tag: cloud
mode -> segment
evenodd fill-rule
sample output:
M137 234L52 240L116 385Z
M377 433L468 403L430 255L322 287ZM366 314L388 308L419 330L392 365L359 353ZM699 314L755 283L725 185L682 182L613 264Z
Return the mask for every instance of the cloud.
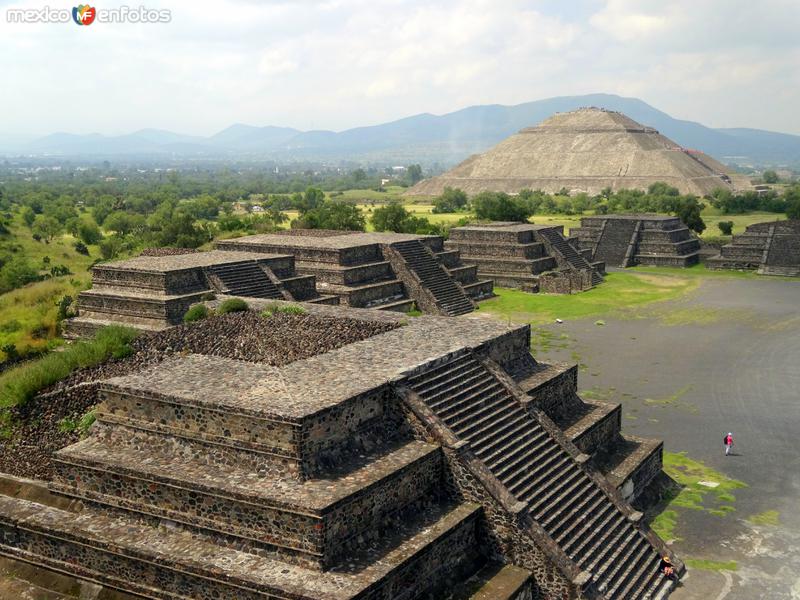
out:
M516 0L425 1L421 0L308 0L278 1L218 0L211 11L206 4L188 1L143 1L148 8L170 8L173 21L164 25L96 24L91 26L10 24L0 13L0 59L5 93L0 96L0 132L45 134L56 130L115 133L153 127L207 135L234 122L337 129L376 123L422 112L441 113L480 103L517 103L549 96L601 92L635 95L668 112L717 126L750 126L800 132L798 63L800 47L795 31L800 4L793 0L765 0L755 5L738 0L671 1L639 0L589 0L580 3ZM2 7L42 7L44 1L25 0Z

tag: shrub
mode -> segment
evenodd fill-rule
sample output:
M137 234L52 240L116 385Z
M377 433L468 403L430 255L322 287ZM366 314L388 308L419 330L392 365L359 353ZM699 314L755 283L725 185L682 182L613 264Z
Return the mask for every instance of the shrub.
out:
M269 304L261 313L262 318L269 318L276 313L299 315L307 314L307 310L301 306L292 304L284 305L276 302Z
M718 227L721 233L727 236L732 235L732 231L734 223L731 221L718 221Z
M77 428L82 438L89 434L88 433L89 428L93 425L96 420L96 413L95 409L92 409L85 414L84 414L77 424Z
M205 319L208 317L209 313L208 308L203 304L197 304L190 307L185 314L183 318L183 323L189 323Z
M218 314L222 315L234 312L243 312L249 310L248 304L243 300L239 298L230 298L221 303L217 311Z
M118 326L109 326L99 330L92 340L81 341L66 347L63 351L51 353L7 371L0 375L0 408L24 404L43 389L68 376L72 371L101 363L111 357L120 358L130 355L133 351L129 343L138 335L135 329Z
M59 299L56 303L58 309L56 319L58 323L66 319L70 316L70 308L72 305L74 300L72 296L66 295Z
M17 256L5 264L0 271L0 292L4 292L23 287L29 283L40 280L39 272L31 263L28 259L22 256Z
M87 246L80 240L76 240L74 244L74 248L76 251L78 253L85 256L89 256L89 250Z
M68 267L62 264L51 266L50 271L51 276L54 277L64 276L72 274Z

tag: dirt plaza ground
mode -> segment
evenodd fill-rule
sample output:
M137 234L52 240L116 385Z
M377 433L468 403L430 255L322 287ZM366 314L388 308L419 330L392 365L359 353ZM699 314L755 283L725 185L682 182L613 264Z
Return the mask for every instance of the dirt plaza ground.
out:
M583 396L623 403L623 430L632 434L665 439L666 469L686 485L683 492L659 505L654 524L687 562L690 571L673 599L800 599L800 362L800 281L771 278L708 277L682 296L621 312L534 326L533 353L539 359L581 363L579 383ZM735 434L735 452L729 457L724 456L723 437L729 430Z

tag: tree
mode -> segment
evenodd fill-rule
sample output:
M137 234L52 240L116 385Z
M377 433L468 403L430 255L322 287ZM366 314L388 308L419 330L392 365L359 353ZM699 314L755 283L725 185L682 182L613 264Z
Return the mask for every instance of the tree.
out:
M122 236L144 229L146 220L144 216L123 211L116 211L107 216L104 222L104 227L108 230L112 231Z
M372 224L375 230L380 232L384 231L403 232L404 223L412 216L410 212L404 208L400 202L394 201L382 207L376 208L373 213L371 219Z
M77 236L85 245L91 245L99 243L102 238L102 234L100 229L94 221L87 218L82 218L77 225Z
M320 207L325 200L325 194L321 189L313 187L308 187L304 193L295 192L292 196L292 204L301 214Z
M520 201L511 197L507 194L502 192L483 192L472 198L472 205L479 219L495 221L526 221L531 215L530 208Z
M733 221L718 221L718 227L722 235L732 235L733 224L734 225Z
M423 177L421 165L417 164L412 164L407 167L407 173L411 186L422 180Z
M800 186L794 186L794 187L786 191L785 195L786 205L786 214L788 219L793 219L800 220Z
M115 209L115 199L111 196L103 196L97 200L92 209L92 214L95 220L99 225L103 225L105 220Z
M48 243L55 237L61 233L63 229L61 223L53 217L42 215L37 215L32 226L32 233L36 236Z
M26 206L21 209L21 214L23 221L27 227L31 228L37 216L32 207Z
M26 257L18 256L5 263L0 271L0 292L4 292L19 288L29 283L39 280L40 278L38 271Z
M467 194L462 190L458 188L445 187L443 193L434 200L434 207L432 212L437 214L446 213L452 213L461 210L466 207L468 200Z
M364 231L366 223L363 213L357 206L348 203L338 202L327 200L322 205L305 212L292 222L292 228L327 229L343 230Z
M762 175L762 179L765 183L770 184L774 184L779 182L779 177L776 171L772 170L765 170Z
M696 233L701 234L707 228L701 216L701 212L705 205L699 202L697 198L693 196L686 196L676 211L677 214L688 228Z

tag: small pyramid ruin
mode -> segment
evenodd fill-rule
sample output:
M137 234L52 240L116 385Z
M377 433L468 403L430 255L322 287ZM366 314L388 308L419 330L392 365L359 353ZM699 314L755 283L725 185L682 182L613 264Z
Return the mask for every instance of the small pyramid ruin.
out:
M757 270L758 274L792 276L800 276L800 220L788 220L753 224L747 227L744 233L733 236L732 242L722 247L719 255L708 259L705 263L709 269Z
M289 320L293 335L271 338L275 347L266 361L238 360L212 343L213 354L179 352L142 368L71 389L96 406L97 419L87 437L54 453L52 481L16 481L12 496L0 488L0 558L29 566L41 582L48 571L91 583L93 599L113 590L156 600L440 600L560 598L647 600L666 598L675 584L660 573L661 556L670 555L680 575L685 568L630 504L661 471L663 443L622 434L620 405L581 399L577 392L578 365L538 363L530 354L530 327L485 320L424 316L410 320L391 312L304 303L305 315L255 316L281 300L253 299L253 318ZM331 350L315 330L320 326L345 343ZM220 331L205 320L192 326L212 338ZM162 348L170 332L152 334Z
M736 189L748 186L747 181L729 173L724 165L701 152L684 148L653 129L640 124L621 113L597 108L583 108L575 111L555 114L535 127L525 128L482 154L472 156L441 176L421 181L408 191L408 195L440 195L446 187L459 188L470 194L488 191L516 193L525 188L553 193L565 189L577 193L599 194L603 189L646 189L653 183L664 182L677 188L681 193L705 196L717 188Z

